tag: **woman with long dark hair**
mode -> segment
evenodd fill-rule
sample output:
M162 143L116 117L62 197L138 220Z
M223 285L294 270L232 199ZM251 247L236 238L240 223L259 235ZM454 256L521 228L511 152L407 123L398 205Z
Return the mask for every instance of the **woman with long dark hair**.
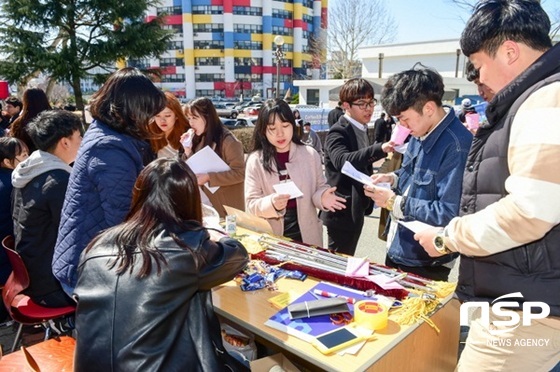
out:
M328 185L323 173L320 156L314 149L303 144L295 131L296 125L294 116L288 104L281 99L267 100L260 110L253 136L253 150L247 161L245 188L246 209L250 213L267 219L275 234L284 236L313 245L323 246L322 231L322 224L317 215L317 209L334 211L345 208L345 200L335 195L336 188ZM304 195L293 199L287 194L278 194L272 186L282 182L293 182Z
M232 361L225 361L218 320L214 315L211 294L212 288L230 280L245 267L248 261L247 252L238 241L202 227L201 203L196 177L182 160L161 158L148 165L141 173L134 186L131 210L123 223L102 233L91 242L80 261L78 283L74 291L78 304L76 316L77 343L75 357L75 369L82 371L121 370L160 370L218 371L231 370L224 365Z
M43 111L52 109L45 92L38 88L30 88L23 93L22 102L23 107L20 116L11 124L10 136L20 139L27 145L30 154L37 149L30 136L27 134L26 127L36 116Z
M95 93L90 102L90 112L94 120L85 134L71 174L64 202L56 247L53 259L53 272L61 283L66 293L71 295L77 279L76 270L81 252L97 233L122 222L130 208L133 185L143 166L153 160L152 152L147 141L150 136L148 126L153 117L165 108L166 100L164 94L143 74L135 68L124 68L112 74L99 91Z
M194 130L194 136L192 140L192 146L185 147L185 153L188 158L208 145L230 167L230 171L216 172L197 174L198 183L213 207L217 210L221 217L225 217L226 212L223 206L225 205L244 210L244 187L245 165L243 147L241 143L221 122L212 101L207 98L197 98L185 105L185 113L192 129ZM205 185L212 187L219 187L216 192L211 192Z

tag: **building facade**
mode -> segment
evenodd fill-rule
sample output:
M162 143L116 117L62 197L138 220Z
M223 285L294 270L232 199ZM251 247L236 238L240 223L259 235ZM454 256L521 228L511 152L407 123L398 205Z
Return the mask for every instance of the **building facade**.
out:
M462 96L477 97L477 86L466 79L465 69L467 58L461 53L459 39L409 43L379 45L359 48L358 57L362 64L361 76L382 87L390 76L396 73L413 68L417 63L434 69L442 75L445 87L444 101L448 104L453 104ZM299 104L306 104L310 103L333 107L336 105L337 99L333 93L336 88L343 84L345 80L334 80L312 81L301 80L293 82L299 89ZM382 89L376 89L376 98Z
M188 99L201 96L230 98L249 97L258 94L266 98L276 95L276 76L279 71L281 98L289 90L294 93L293 80L320 78L321 62L318 57L325 46L315 42L327 25L327 0L165 0L157 7L151 7L148 11L148 20L162 13L166 14L164 27L174 34L167 51L157 59L129 60L128 65L144 69L159 68L161 72L161 89L171 91L179 97ZM276 35L282 35L285 43L282 47L283 55L278 72L274 40Z

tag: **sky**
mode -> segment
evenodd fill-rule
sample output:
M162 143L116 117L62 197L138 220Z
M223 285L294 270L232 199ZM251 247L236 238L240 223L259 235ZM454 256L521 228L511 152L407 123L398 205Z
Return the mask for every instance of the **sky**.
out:
M384 0L388 9L392 14L398 26L398 33L395 43L402 43L460 38L461 33L467 20L470 15L470 10L462 8L458 5L454 4L452 0ZM560 9L560 1L556 0L542 0L543 7L547 12L552 21L554 18L554 14L558 14L558 9Z

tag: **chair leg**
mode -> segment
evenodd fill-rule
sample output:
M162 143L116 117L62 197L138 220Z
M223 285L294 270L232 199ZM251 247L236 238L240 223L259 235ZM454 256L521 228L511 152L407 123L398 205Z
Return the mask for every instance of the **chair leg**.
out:
M11 351L13 352L17 349L16 348L20 341L22 332L23 325L24 324L20 323L17 331Z

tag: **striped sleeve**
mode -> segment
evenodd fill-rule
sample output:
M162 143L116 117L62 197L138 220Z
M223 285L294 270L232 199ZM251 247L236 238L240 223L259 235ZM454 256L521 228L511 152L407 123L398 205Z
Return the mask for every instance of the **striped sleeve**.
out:
M508 195L497 202L474 214L456 218L451 221L447 230L449 235L448 241L451 248L468 256L486 256L507 250L539 239L560 222L560 82L550 84L533 93L520 107L512 123L508 151L508 161L510 176L506 179L505 186Z

